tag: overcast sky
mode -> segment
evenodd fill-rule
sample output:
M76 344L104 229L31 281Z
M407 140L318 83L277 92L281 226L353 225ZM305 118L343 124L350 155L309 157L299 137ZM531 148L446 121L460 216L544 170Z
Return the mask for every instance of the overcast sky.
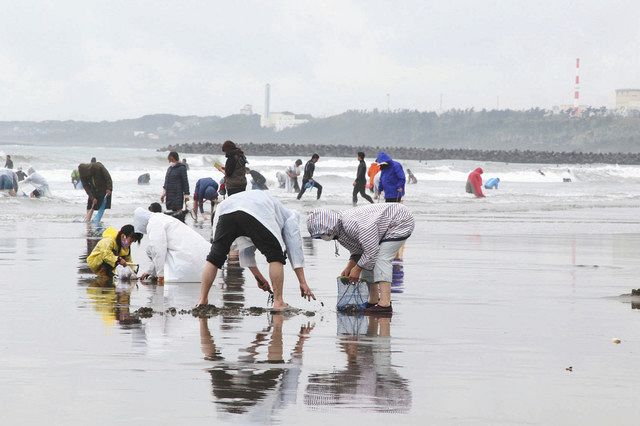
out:
M510 108L549 107L572 102L575 58L580 56L583 104L613 106L615 88L640 87L640 0L574 1L507 0L385 1L187 1L3 1L0 23L0 120L35 120L58 119L111 120L161 112L185 115L227 115L238 112L244 104L252 104L255 112L263 113L265 83L271 83L272 111L289 111L325 116L351 109L386 108L386 94L390 92L391 108L438 110L442 93L444 108L496 108Z

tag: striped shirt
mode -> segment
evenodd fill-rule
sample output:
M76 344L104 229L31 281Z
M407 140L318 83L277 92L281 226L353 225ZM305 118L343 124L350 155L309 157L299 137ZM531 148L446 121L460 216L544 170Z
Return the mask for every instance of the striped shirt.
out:
M386 241L399 241L407 239L413 231L415 224L413 216L410 211L405 205L398 203L379 203L350 209L340 212L336 212L325 209L318 209L311 212L308 221L308 228L312 236L327 234L336 236L339 243L350 251L352 258L360 257L357 263L362 269L373 270L379 250L380 243Z

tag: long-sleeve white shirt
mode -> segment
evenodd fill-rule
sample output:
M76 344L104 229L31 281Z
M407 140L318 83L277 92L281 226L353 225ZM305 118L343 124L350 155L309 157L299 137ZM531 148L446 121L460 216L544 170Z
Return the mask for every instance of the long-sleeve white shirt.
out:
M47 193L49 192L49 187L48 183L44 177L37 172L33 172L24 179L21 183L29 183L39 190L43 191Z
M302 239L299 227L299 215L297 211L286 208L280 201L270 196L265 191L245 191L230 196L218 205L214 219L213 229L215 230L220 216L237 211L242 211L254 217L261 223L276 237L283 251L286 251L291 265L295 269L304 266L304 257L302 245ZM255 266L255 247L250 239L246 237L241 237L236 240L240 253L240 262L243 267Z

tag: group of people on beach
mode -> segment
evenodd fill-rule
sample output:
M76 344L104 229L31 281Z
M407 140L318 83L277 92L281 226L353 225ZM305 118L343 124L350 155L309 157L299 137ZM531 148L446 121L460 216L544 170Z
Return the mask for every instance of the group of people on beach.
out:
M165 203L166 213L159 203L152 203L148 208L136 207L132 223L123 226L120 230L108 229L87 260L90 269L101 276L112 277L119 274L132 275L125 268L132 266L131 245L147 236L148 242L146 251L149 267L141 273L140 279L155 279L159 286L168 281L201 282L201 293L197 305L207 305L211 286L233 247L237 250L241 266L250 269L259 288L273 295L273 310L288 309L283 297L284 265L289 261L297 279L301 297L311 301L315 296L305 277L302 235L300 231L300 214L263 190L247 191L247 160L243 151L233 141L227 141L221 146L227 160L224 165L217 164L216 168L225 174L223 183L227 198L222 201L218 201L221 185L211 178L198 179L194 193L194 212L202 211L202 204L206 199L217 205L212 220L213 236L211 243L173 214L181 210L190 197L187 171L177 152L170 152L167 158L170 164L167 170L160 200ZM413 216L408 208L400 202L404 193L404 174L401 165L382 152L378 155L376 163L380 169L378 187L387 202L374 204L366 192L364 153L358 155L359 166L354 186L354 197L359 193L372 204L341 211L320 208L312 210L307 217L307 229L312 238L338 242L350 252L350 258L339 274L354 282L365 280L370 290L364 313L389 315L393 312L391 299L392 263L400 248L412 233L415 225ZM92 212L107 199L108 209L113 186L108 172L100 162L78 165L79 178L88 196L87 211ZM298 195L299 199L309 183L321 193L323 187L313 180L314 167L320 156L314 154L307 164ZM269 266L266 275L258 268L255 256L256 250L261 251Z
M19 185L21 181L24 184L30 184L33 188L29 195L32 198L39 198L50 193L49 185L46 179L32 167L27 168L27 174L22 170L22 166L18 167L17 171L13 172L13 167L14 165L10 155L6 155L6 159L4 168L0 168L0 191L5 191L11 196L15 196L19 195Z

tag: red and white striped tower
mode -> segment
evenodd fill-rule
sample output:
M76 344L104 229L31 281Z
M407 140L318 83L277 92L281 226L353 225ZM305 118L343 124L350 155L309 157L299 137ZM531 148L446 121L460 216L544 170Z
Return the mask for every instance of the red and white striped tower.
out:
M576 58L576 70L574 90L574 100L573 104L574 108L574 113L577 114L579 113L580 91L580 79L579 75L580 67L580 58Z

